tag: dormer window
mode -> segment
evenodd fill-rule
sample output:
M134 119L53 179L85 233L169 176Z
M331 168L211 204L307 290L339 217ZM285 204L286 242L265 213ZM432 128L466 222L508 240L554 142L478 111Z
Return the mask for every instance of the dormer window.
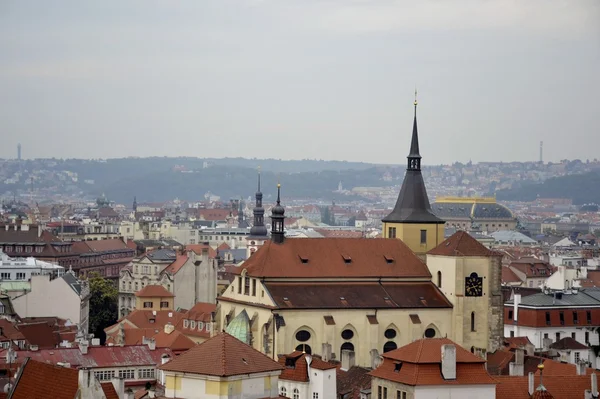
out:
M395 373L399 373L399 371L400 371L402 367L402 363L400 362L394 364L394 371Z
M184 328L189 328L189 321L188 319L184 319L183 324Z
M388 255L384 255L384 257L386 261L387 264L391 264L394 263L394 258Z
M299 256L301 263L305 264L308 263L309 260L307 256L305 255L299 255Z
M344 263L349 264L353 261L352 260L350 256L348 255L342 255L344 262Z

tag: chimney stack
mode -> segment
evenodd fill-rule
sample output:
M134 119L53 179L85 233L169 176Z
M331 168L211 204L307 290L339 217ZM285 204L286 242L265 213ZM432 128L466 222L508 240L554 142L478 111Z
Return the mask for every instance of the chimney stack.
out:
M354 351L346 350L342 350L341 357L341 369L345 371L347 371L355 365L355 353Z
M586 364L583 362L579 362L577 363L576 364L576 371L577 375L586 375Z
M81 353L85 355L88 353L89 346L89 342L86 340L82 340L79 344L79 348Z
M534 378L534 374L533 372L529 372L528 377L528 391L529 395L533 395L534 391L534 385L535 387Z
M119 377L114 377L111 379L111 383L112 383L117 394L119 399L120 399L124 398L125 392L125 388L124 379Z
M442 375L445 380L452 380L456 379L456 349L455 345L450 344L446 344L441 346L441 363Z
M323 360L327 362L328 361L331 359L332 349L331 344L327 343L323 343L322 346L322 356Z
M593 394L595 398L598 398L599 392L598 393L597 375L596 373L592 373L591 376L591 390L592 396Z

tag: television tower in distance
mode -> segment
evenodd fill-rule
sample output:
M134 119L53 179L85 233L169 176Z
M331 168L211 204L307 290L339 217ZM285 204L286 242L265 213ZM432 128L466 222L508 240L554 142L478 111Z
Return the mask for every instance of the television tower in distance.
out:
M18 143L17 148L17 157L18 161L21 161L21 143Z
M539 162L543 164L543 141L540 141L539 158Z

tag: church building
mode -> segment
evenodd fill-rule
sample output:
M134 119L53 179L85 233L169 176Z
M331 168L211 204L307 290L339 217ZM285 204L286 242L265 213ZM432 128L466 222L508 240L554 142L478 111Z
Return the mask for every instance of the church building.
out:
M382 354L423 338L447 338L481 356L498 348L503 338L501 287L501 255L486 248L466 233L460 232L444 241L444 222L432 213L421 173L415 104L415 117L407 171L395 208L384 220L384 238L375 239L361 238L286 238L284 229L285 209L281 204L279 184L276 205L272 209L271 240L260 234L263 244L241 265L239 274L219 298L216 319L219 329L225 331L275 359L280 355L297 350L320 355L325 359L341 360L343 351L346 356L351 355L357 365L374 368L379 364Z

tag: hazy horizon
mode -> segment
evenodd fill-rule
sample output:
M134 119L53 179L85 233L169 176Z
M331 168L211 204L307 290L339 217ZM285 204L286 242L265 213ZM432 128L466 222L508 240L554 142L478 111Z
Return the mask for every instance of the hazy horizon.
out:
M592 0L505 0L405 1L383 0L308 0L106 1L101 2L8 0L0 3L0 128L2 132L1 158L14 158L20 141L24 158L108 158L164 156L342 160L384 164L404 164L410 143L415 85L419 93L418 115L421 150L424 165L490 161L538 161L540 140L544 142L544 161L598 158L600 106L600 2Z

